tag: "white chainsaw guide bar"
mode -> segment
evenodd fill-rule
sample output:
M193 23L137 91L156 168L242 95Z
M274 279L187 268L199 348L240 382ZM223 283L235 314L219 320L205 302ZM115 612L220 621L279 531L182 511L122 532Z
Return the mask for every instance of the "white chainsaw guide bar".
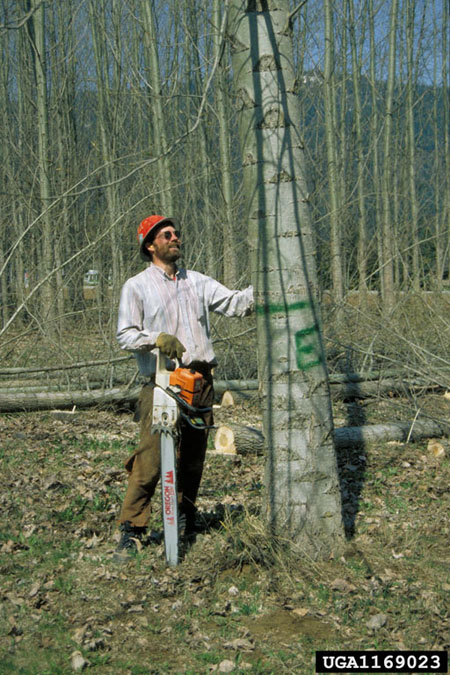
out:
M160 433L161 473L162 499L162 508L164 531L165 555L168 566L176 566L179 561L178 503L176 468L176 451L178 408L176 401L165 391L169 385L170 372L163 365L164 356L160 355L159 350L155 350L156 360L155 386L153 400L152 433Z

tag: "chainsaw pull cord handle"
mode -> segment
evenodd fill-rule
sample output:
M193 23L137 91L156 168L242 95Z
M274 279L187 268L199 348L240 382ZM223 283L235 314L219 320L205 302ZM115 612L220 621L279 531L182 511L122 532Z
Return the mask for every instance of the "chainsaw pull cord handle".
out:
M174 359L169 359L169 357L161 352L160 348L156 347L152 350L156 357L156 364L155 379L158 374L169 375L172 371L167 369L167 360L175 361L176 368L181 367L181 363L179 359L175 356Z

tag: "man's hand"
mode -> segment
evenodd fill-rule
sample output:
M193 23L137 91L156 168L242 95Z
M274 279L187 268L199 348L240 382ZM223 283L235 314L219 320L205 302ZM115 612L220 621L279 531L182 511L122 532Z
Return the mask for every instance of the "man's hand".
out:
M179 341L177 337L164 333L160 333L157 338L155 345L159 348L161 352L167 356L172 359L176 357L179 359L181 359L183 352L186 350L183 344Z

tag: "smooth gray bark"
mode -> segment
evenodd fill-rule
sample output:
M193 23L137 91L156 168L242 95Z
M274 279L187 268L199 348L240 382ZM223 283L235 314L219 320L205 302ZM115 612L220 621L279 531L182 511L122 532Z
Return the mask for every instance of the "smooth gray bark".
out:
M318 292L312 226L309 207L302 139L296 122L300 119L298 96L294 93L295 81L291 35L287 30L289 10L288 1L256 2L233 0L231 4L229 30L232 43L232 59L234 83L238 102L238 117L249 225L249 244L251 271L255 292L257 320L259 372L262 392L263 424L267 447L266 480L267 517L273 534L286 536L303 546L304 552L313 557L325 556L340 549L343 538L340 495L332 436L332 422L329 390L321 337L319 310L316 301Z
M334 75L335 63L333 13L331 0L324 0L325 28L325 50L324 83L325 133L326 142L328 177L328 185L330 200L329 212L331 247L331 274L335 301L339 303L343 299L344 289L342 262L342 219L338 167L337 133L336 92L336 84Z
M383 212L381 249L382 253L381 265L383 301L383 306L386 313L390 313L394 307L395 299L394 254L394 234L393 229L395 222L392 211L393 154L392 136L393 130L394 100L394 89L396 77L396 55L397 33L398 0L392 0L390 15L389 56L384 123L383 154L382 201Z
M163 104L163 95L158 52L153 0L142 0L142 16L144 27L144 42L147 54L149 69L149 83L150 87L149 94L151 98L153 118L152 122L153 130L153 138L155 149L155 154L159 159L157 166L159 175L161 195L160 200L160 205L163 215L170 216L175 216L173 204L172 187L169 163L166 153L168 145L167 136L167 124Z
M415 291L420 291L419 253L420 249L419 234L419 210L416 186L416 150L414 100L415 77L414 68L414 42L416 38L415 33L415 0L406 0L406 28L407 94L406 119L407 133L408 163L408 199L410 206L410 226L408 240L412 245L412 284Z
M214 35L214 47L215 57L220 59L218 74L216 78L216 99L219 133L219 151L221 200L221 220L223 224L223 243L224 255L223 274L224 284L233 289L237 282L236 240L235 235L236 227L234 223L235 213L233 206L233 194L230 143L230 122L228 113L229 103L229 96L226 90L227 82L227 75L225 67L226 62L223 45L221 41L220 27L222 22L221 12L219 0L214 0L213 7Z
M354 101L354 116L357 174L356 178L358 213L358 228L357 261L358 282L359 292L364 293L367 289L367 219L365 175L366 171L366 163L362 125L362 111L360 86L361 82L361 56L358 52L356 36L355 13L354 0L348 0L349 16L350 43L352 63L352 78Z
M31 7L34 11L32 17L34 37L32 43L36 83L37 115L38 161L40 206L43 213L42 220L42 240L40 260L40 272L43 278L52 272L54 258L53 249L52 223L48 212L51 196L50 177L49 120L49 111L47 85L46 51L45 46L45 5L39 0L31 0ZM55 311L53 283L49 280L42 286L41 295L41 316L43 320L41 327L45 326L45 330L50 334L54 333L54 325Z

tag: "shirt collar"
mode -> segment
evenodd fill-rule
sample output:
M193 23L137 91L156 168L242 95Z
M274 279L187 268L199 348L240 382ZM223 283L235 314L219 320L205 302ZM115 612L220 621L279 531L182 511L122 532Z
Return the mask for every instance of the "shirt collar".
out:
M158 266L151 262L148 269L153 273L156 273L161 275L167 279L172 280L175 278L179 278L180 277L181 269L177 268L175 273L175 277L173 277L167 274L162 268ZM152 272L155 270L157 272Z

